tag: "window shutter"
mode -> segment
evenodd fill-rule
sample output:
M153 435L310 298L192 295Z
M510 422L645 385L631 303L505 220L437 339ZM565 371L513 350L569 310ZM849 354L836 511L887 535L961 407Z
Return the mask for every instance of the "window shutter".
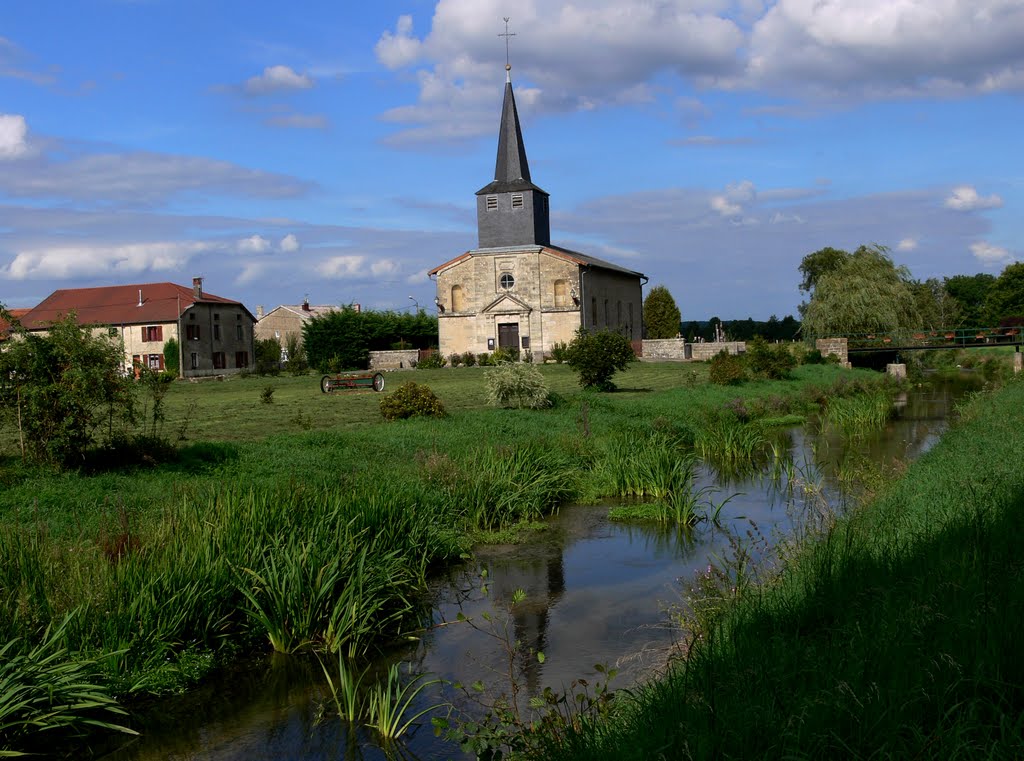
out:
M163 339L162 330L162 326L157 326L156 329L156 339L154 340L160 341L164 340ZM161 369L162 367L162 361L161 363Z

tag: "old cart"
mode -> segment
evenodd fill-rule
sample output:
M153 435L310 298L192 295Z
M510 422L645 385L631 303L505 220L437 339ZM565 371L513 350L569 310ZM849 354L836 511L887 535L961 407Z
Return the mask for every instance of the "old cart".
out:
M383 374L378 373L364 373L325 375L321 378L320 385L322 393L327 393L338 390L359 389L366 389L379 392L384 390L385 382Z

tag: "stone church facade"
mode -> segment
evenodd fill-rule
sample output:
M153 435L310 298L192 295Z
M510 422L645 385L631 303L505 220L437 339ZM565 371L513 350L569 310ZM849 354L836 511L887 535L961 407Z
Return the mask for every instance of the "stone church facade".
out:
M555 343L571 341L579 327L591 330L616 329L637 342L642 336L642 286L645 275L588 255L553 245L550 241L548 193L532 183L510 78L506 81L494 181L477 192L479 246L429 271L436 284L441 354L490 352L500 347L531 351L536 359L543 359Z

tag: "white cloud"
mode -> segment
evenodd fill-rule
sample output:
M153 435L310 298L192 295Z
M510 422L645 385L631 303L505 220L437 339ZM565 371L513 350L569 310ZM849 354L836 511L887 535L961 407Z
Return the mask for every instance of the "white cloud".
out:
M13 114L0 114L0 161L21 158L29 154L29 146L27 140L28 128L24 116Z
M271 242L257 233L249 237L239 240L237 246L238 250L243 253L251 253L256 254L268 252L271 248Z
M397 20L395 34L385 30L375 47L375 51L378 58L385 66L391 69L396 69L411 65L419 59L422 43L412 35L413 21L411 15L401 15Z
M376 259L371 266L371 273L376 276L396 273L399 268L397 262L389 259Z
M294 129L325 129L331 124L326 116L319 114L290 113L270 117L264 122L269 126Z
M289 233L280 240L279 247L282 252L291 253L298 251L301 246L297 238L294 234Z
M1003 203L1002 198L995 194L985 197L980 196L974 187L965 185L954 188L949 196L945 201L945 207L959 211L972 211L1002 207Z
M60 246L20 251L4 271L5 276L15 280L58 278L62 279L103 276L115 277L143 273L149 271L170 271L181 267L197 254L210 250L213 246L208 242L185 241L181 242L158 242L100 246Z
M779 0L752 27L745 84L798 87L814 87L835 92L858 92L871 98L904 94L981 92L996 88L1019 89L1024 63L1020 41L1024 36L1024 5L1018 0L832 0Z
M243 89L250 95L262 95L282 91L288 91L309 89L314 86L314 80L307 73L299 74L289 67L284 65L267 66L261 75L252 77L246 81Z
M362 275L366 257L362 255L341 255L327 258L317 265L316 270L322 277L336 279L346 277L352 277Z
M902 238L895 247L897 251L909 252L917 249L919 244L915 238Z
M981 241L971 244L970 249L973 255L982 262L991 264L1000 262L1010 259L1010 252L1005 248Z
M724 194L712 196L710 200L711 208L724 217L736 217L743 212L746 205L755 201L757 194L754 184L748 180L744 180L738 183L728 185Z

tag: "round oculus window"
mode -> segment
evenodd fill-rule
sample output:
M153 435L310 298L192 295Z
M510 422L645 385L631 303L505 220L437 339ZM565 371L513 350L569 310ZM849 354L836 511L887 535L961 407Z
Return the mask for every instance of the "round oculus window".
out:
M500 280L499 280L501 288L505 290L509 290L513 288L515 281L514 276L508 273L505 273L500 276Z

